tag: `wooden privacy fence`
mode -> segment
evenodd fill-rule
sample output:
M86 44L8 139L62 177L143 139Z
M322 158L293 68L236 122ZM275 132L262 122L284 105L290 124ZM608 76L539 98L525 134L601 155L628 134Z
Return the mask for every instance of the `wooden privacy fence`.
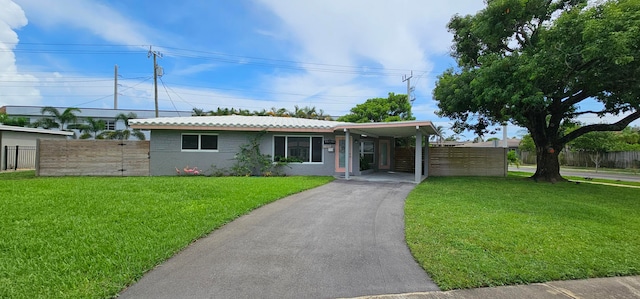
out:
M484 148L462 147L431 147L429 150L429 176L507 176L508 163L506 158L507 152L507 148Z
M445 147L428 147L428 154L429 159L428 166L429 176L506 176L508 163L506 157L507 149L503 148ZM395 147L395 159L394 170L400 172L414 172L415 168L415 149L412 147ZM425 153L423 150L423 160Z
M149 141L107 140L51 140L39 139L37 143L36 164L36 176L79 176L83 175L98 176L149 176Z
M601 158L600 167L626 169L636 169L640 168L640 151L628 151L626 152L610 152L601 154ZM560 155L559 162L563 166L595 167L594 163L591 158L589 152L574 152L563 150ZM535 152L522 151L518 154L523 163L530 164L536 164L536 156Z
M394 153L395 153L394 158L394 171L399 172L415 172L415 147L396 147ZM424 150L422 156L424 159Z

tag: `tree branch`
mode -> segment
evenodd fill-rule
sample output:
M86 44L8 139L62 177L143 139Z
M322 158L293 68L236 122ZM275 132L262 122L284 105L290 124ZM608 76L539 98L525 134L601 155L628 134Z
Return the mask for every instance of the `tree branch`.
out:
M604 109L606 110L598 111L594 111L592 110L577 112L564 115L567 117L571 117L571 118L586 114L598 114L600 115L605 114L609 114L614 113L618 111L618 109Z
M562 110L566 110L570 107L588 98L589 96L584 90L580 90L579 92L574 94L570 96L564 101L562 102L561 107Z
M511 48L506 44L502 44L500 48L510 53L514 53L515 51L515 50Z
M615 123L609 124L594 124L581 127L571 132L560 139L559 141L561 144L565 144L574 139L587 133L597 131L621 131L626 127L632 122L640 117L640 111L635 111L635 112L627 116Z

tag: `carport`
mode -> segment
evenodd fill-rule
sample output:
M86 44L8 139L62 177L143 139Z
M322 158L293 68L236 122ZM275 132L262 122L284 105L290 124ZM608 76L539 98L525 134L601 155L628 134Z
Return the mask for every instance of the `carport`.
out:
M335 128L335 132L344 132L346 140L350 140L351 134L357 134L374 138L387 137L397 138L416 137L414 183L419 183L428 176L428 160L429 136L434 135L438 135L438 133L433 125L430 121L404 121L402 122L378 123L361 123L340 125ZM345 153L346 157L350 157L351 146L349 142L345 142ZM349 180L349 172L351 171L349 163L345 163L345 179ZM424 151L424 159L421 158ZM425 175L422 175L423 168ZM420 146L424 143L424 146Z

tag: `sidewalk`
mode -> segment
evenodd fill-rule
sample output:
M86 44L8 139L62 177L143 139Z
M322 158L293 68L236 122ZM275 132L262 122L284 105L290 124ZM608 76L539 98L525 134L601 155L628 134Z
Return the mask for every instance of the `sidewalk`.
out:
M557 298L562 299L566 298L577 299L623 298L640 298L640 276L598 278L581 280L559 281L526 285L510 286L457 290L444 292L440 291L388 295L357 297L363 299L442 299L457 298L470 299L491 298L495 299L520 298Z

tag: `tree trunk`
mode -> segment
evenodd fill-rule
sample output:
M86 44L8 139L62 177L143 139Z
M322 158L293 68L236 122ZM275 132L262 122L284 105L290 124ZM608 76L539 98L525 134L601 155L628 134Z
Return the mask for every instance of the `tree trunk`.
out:
M559 161L558 157L560 152L561 147L544 147L536 146L536 154L537 166L536 173L531 177L537 181L543 181L550 182L554 183L560 181L565 181L565 179L561 177L560 172L560 168Z

